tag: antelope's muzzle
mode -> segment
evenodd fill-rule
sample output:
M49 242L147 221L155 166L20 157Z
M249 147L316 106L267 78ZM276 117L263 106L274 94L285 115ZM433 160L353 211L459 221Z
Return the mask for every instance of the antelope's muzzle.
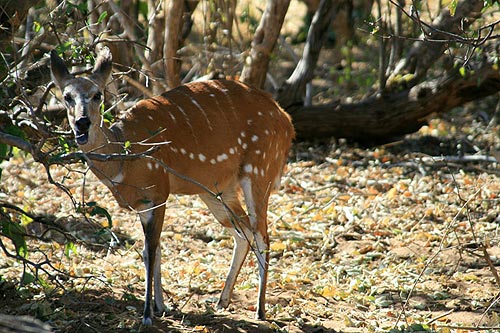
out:
M75 123L75 138L78 145L83 145L87 143L88 141L88 134L89 128L91 124L90 119L87 117L82 117L78 119L77 119Z

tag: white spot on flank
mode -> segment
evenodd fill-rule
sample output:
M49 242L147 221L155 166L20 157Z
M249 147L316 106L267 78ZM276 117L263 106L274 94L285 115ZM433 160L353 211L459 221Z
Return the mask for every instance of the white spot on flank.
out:
M178 153L178 149L174 147L170 147L171 149L174 153Z
M218 155L217 157L217 161L220 162L221 162L228 159L228 155L224 153L225 154Z
M264 174L264 169L261 169L260 172L260 174L263 178Z
M263 116L263 113L259 111L258 114L259 116Z
M186 151L184 148L181 148L180 150L183 155L186 155L187 152Z
M269 130L265 129L267 130L264 131L266 135L269 135L270 134Z
M243 169L245 169L243 170L247 173L251 173L253 169L253 166L250 164L246 164Z
M194 153L190 153L189 155L190 159L194 160Z
M147 118L152 121L155 119L150 115L149 114Z
M234 154L235 152L234 148L230 148L229 151L230 154Z
M147 163L147 167L149 170L153 170L153 166L151 162L149 162Z
M254 167L253 169L253 173L256 175L260 174L259 173L259 171L258 167Z
M255 154L260 155L261 153L261 151L260 150L256 150L255 153Z
M250 125L254 122L252 121L254 120L250 119L248 121L247 119L247 124Z
M207 159L206 158L203 154L199 154L198 157L201 162L203 162Z
M251 139L252 143L253 142L259 141L257 140L259 139L257 135L253 135Z
M242 145L242 141L241 138L238 138L237 141L239 145Z
M211 159L210 162L212 164L216 164L217 163L215 159Z
M244 150L247 149L248 146L245 142L244 144L243 142L242 147Z
M246 137L246 135L244 131L243 130L240 134L241 137Z

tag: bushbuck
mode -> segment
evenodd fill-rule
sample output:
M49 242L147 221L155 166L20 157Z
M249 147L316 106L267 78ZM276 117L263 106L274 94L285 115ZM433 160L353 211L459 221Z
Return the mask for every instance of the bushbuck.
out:
M259 283L256 317L265 320L265 298L269 258L269 238L267 228L267 208L271 190L278 188L291 143L295 133L289 117L268 94L238 81L226 80L215 80L185 84L158 96L142 100L126 111L110 126L103 120L101 111L106 83L112 71L112 54L105 46L98 54L91 74L79 77L72 75L55 50L50 53L52 79L62 93L68 120L78 146L84 153L121 154L125 151L138 157L134 159L89 160L90 169L110 190L120 205L138 212L144 233L145 297L143 324L152 325L153 310L163 312L164 306L161 283L160 239L165 213L165 204L169 194L198 194L218 221L229 230L235 240L231 265L217 307L224 308L228 306L237 276L250 248L256 254L259 271ZM243 209L240 200L241 191L247 211Z

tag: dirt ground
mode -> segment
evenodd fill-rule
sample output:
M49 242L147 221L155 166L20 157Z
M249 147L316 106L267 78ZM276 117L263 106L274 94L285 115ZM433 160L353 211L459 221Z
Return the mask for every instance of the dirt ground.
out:
M295 143L281 190L272 195L269 210L269 227L272 245L267 303L267 321L254 320L258 276L256 259L250 255L240 274L232 303L226 311L215 311L215 305L231 259L232 239L213 219L199 199L187 196L172 197L167 204L167 215L162 236L162 280L168 311L155 319L153 327L146 328L141 325L144 274L141 256L143 240L140 222L135 214L119 208L105 187L81 165L50 169L53 180L65 186L76 201L77 210L66 193L48 182L45 170L20 153L3 166L0 199L35 215L35 220L3 207L13 220L22 224L34 237L28 239L28 265L2 255L0 263L0 313L34 316L48 323L58 332L416 332L468 332L500 330L497 271L500 264L499 212L500 174L498 163L492 156L499 147L498 127L473 108L466 107L431 123L416 134L383 146L363 147L341 141ZM108 211L112 219L110 230L106 216L90 214L96 205ZM14 253L12 242L2 237L2 242L10 253Z

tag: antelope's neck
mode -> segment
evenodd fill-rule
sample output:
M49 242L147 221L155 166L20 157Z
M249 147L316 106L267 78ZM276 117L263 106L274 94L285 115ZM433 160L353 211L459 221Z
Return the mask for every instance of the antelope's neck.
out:
M81 150L87 153L108 154L117 154L121 152L123 148L123 144L121 139L121 134L118 128L109 128L104 123L100 126L96 126L90 129L89 134L89 140L87 144L80 146ZM122 161L100 161L89 159L89 165L94 174L109 187L113 182L114 179L122 173Z

